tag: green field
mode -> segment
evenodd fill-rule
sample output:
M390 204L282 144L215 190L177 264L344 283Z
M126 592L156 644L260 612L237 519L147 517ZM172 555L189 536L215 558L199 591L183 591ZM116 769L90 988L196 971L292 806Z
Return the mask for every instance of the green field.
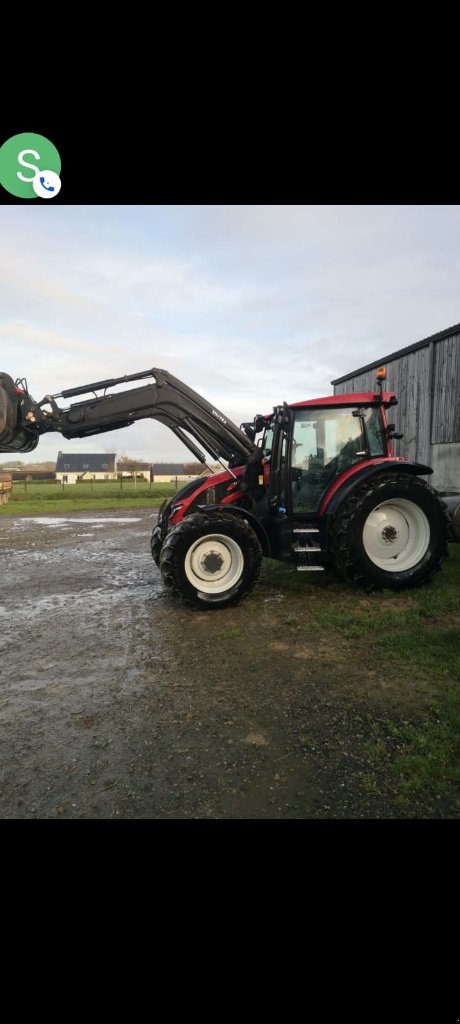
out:
M72 484L63 484L52 482L15 482L8 504L0 506L0 516L48 514L75 511L124 509L149 507L158 508L165 499L171 497L184 484L178 483L177 489L174 483L153 483L138 481L135 488L132 480Z
M365 664L372 663L372 678L395 679L408 698L407 714L396 718L382 712L369 721L364 710L362 716L363 730L372 735L362 753L369 772L366 783L372 791L379 792L382 780L392 776L392 791L403 811L420 805L422 816L440 811L441 816L460 817L460 544L452 543L441 571L425 586L395 593L387 590L370 593L348 586L328 573L321 580L307 581L299 574L277 569L273 561L274 576L267 578L266 586L283 592L286 602L292 594L292 601L283 618L284 636L294 649L299 640L328 637L328 653L331 667L342 650L350 650L350 672L353 654L357 661L357 679L366 678ZM411 682L415 680L422 691L424 682L436 693L428 704L410 709Z

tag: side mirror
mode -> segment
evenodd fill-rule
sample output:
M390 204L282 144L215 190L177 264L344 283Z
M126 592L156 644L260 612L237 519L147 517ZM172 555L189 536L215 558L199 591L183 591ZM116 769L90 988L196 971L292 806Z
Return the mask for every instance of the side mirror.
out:
M253 442L255 441L255 433L254 426L249 423L242 423L241 428L247 437Z
M395 424L392 423L387 425L387 433L390 439L400 440L404 437L403 433L395 433Z

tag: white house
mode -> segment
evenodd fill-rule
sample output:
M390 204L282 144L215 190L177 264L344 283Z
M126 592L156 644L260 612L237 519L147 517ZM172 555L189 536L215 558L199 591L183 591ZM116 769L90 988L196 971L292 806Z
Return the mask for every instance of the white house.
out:
M56 467L56 480L65 483L75 483L79 480L117 480L116 461L116 455L112 453L95 454L91 453L65 453L59 452Z

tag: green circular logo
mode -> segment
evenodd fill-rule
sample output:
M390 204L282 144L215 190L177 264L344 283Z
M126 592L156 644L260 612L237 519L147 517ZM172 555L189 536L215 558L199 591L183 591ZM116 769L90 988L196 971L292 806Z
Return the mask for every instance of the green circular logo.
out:
M32 133L22 133L12 137L5 142L0 149L0 184L9 192L15 196L26 199L37 199L37 194L33 187L32 182L39 171L54 171L58 176L61 168L61 159L55 146L47 139L40 135Z

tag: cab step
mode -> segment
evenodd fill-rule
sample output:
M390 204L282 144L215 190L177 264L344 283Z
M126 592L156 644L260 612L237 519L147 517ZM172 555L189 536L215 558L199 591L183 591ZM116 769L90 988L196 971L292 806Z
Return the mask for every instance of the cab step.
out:
M307 520L303 525L298 524L292 527L292 535L291 550L296 569L298 571L325 571L327 560L327 552L323 545L322 532L320 528Z

